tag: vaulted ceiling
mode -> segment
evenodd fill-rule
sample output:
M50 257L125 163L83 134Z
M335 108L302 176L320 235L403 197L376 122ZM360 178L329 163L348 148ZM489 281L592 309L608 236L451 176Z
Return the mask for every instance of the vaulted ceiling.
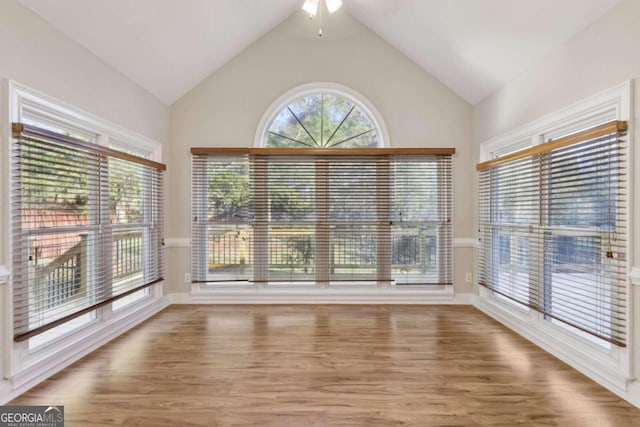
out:
M19 0L55 27L153 94L165 104L170 105L233 57L290 16L294 19L306 19L300 8L301 0ZM471 104L475 104L505 84L611 9L618 0L346 0L345 7L336 13L349 13L434 76Z

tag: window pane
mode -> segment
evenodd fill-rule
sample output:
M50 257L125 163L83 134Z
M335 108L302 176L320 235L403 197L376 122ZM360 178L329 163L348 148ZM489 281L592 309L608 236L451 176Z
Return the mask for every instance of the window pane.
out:
M376 221L378 217L378 204L376 182L377 184L377 164L365 160L355 161L340 161L332 162L329 167L329 220L334 221Z
M448 193L445 176L440 173L440 166L438 161L402 161L394 163L393 180L393 205L391 214L393 222L414 222L447 220L448 210Z
M534 168L535 164L533 158L526 158L504 166L500 166L491 171L494 195L494 222L501 224L533 224L537 224L539 211L537 207L539 202L540 184L537 178L537 170Z
M354 281L356 285L358 281L376 281L377 277L377 230L375 226L357 225L338 225L330 227L330 278L334 281Z
M545 311L570 323L583 326L607 336L611 334L611 317L618 310L613 306L615 294L608 283L598 283L602 280L609 281L609 276L605 270L607 265L602 263L601 254L601 240L599 236L578 236L554 235L547 233L545 253Z
M91 304L95 298L96 284L94 255L97 245L97 240L94 233L52 233L34 235L31 241L31 252L28 263L28 278L29 288L28 299L30 310L28 329L33 329L50 323ZM20 296L20 300L28 296Z
M143 214L145 199L145 186L149 180L145 175L146 172L143 166L129 163L119 159L111 158L109 161L109 173L108 177L109 189L109 222L112 224L116 223L121 224L130 224L143 222Z
M216 221L240 221L253 219L253 199L251 178L249 162L245 162L241 161L237 162L232 161L230 162L217 162L209 164L207 170L208 196L208 203L207 218Z
M112 297L121 294L157 279L153 263L157 262L154 250L159 243L158 238L159 234L153 212L157 207L157 193L154 189L154 176L152 171L145 166L116 158L110 158L108 164L109 210L109 222L111 226L110 242L112 261L111 269L112 279Z
M97 246L96 229L98 218L95 210L98 175L96 157L86 152L77 150L49 141L20 141L20 166L13 169L18 172L19 193L14 194L14 206L19 206L20 221L14 251L21 254L14 257L16 263L16 276L26 281L14 291L14 302L16 309L15 328L22 331L31 330L55 321L91 303L96 282L93 272L95 264L92 258Z
M291 226L275 226L269 227L269 243L268 247L269 255L269 281L313 281L315 277L315 227L311 226Z
M292 101L275 115L274 119L267 127L264 144L268 147L278 147L282 148L293 147L304 148L319 147L355 148L376 147L382 144L375 121L357 101L346 95L331 91L321 91L316 93L304 95Z
M446 284L446 275L441 267L447 263L443 260L448 258L446 241L446 225L397 225L392 227L392 276L396 284Z
M145 257L145 249L148 245L148 229L129 229L127 230L112 232L112 287L114 295L141 285L145 282L143 271L143 261Z
M25 108L22 115L22 123L30 125L63 135L69 136L78 139L88 142L93 142L96 140L97 134L77 126L61 123L58 117L52 117L51 115L38 111L38 112Z
M494 284L493 289L502 295L511 298L524 304L529 302L530 298L530 263L532 258L530 252L531 244L528 231L514 228L501 227L493 229L493 252L494 267L492 280Z
M224 225L226 224L209 224L207 230L207 280L217 281L234 280L253 280L253 227L248 224Z
M450 258L451 237L451 162L436 156L396 156L393 166L391 197L391 210L392 278L396 284L447 284L452 282L450 270L452 262Z
M609 227L615 227L615 215L619 176L611 176L609 169L614 158L604 150L585 149L584 144L578 144L569 148L553 153L549 160L553 165L549 172L549 221L550 225L558 225L584 228L588 227L605 229Z
M325 136L325 141L324 145L330 147L345 147L356 148L375 147L379 145L378 136L373 120L358 106L345 98L330 94L325 96L324 112Z
M21 190L22 222L24 228L34 228L64 226L80 226L88 224L90 211L89 199L91 188L97 188L98 176L97 169L93 159L86 153L77 151L53 144L25 143L22 148L21 174L20 178Z
M285 108L275 118L269 130L268 137L268 146L284 148L291 147L312 147L316 146L311 136L297 119L294 110L289 111L289 108ZM302 119L306 119L304 115L301 115ZM302 112L298 111L299 115Z
M291 223L307 221L314 221L316 217L315 167L314 162L297 160L277 160L269 163L268 180L268 192L269 218L270 222L283 223Z

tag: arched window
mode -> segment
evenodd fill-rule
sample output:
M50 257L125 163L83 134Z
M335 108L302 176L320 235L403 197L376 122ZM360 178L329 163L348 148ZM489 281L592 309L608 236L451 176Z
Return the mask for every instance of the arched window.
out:
M378 115L370 103L350 89L327 84L313 84L294 89L286 94L273 104L261 125L259 146L277 148L372 148L385 146L386 141L384 128Z

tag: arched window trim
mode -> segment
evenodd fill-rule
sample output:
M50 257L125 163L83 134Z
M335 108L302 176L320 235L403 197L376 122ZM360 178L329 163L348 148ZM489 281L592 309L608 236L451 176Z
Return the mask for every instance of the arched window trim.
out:
M268 108L259 123L254 139L254 147L266 147L268 129L273 121L280 112L295 100L305 96L320 92L333 93L345 97L352 101L370 117L372 118L379 138L379 143L378 148L389 147L389 135L386 126L382 117L373 104L364 96L358 92L346 86L334 83L326 82L315 82L302 85L294 88L286 92L273 102Z

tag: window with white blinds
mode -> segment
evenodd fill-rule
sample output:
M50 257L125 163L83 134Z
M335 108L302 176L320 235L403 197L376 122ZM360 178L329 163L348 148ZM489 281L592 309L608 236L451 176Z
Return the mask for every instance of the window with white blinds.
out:
M626 346L627 302L627 168L626 122L613 121L578 132L477 165L480 176L479 213L481 248L479 264L480 284L497 294L542 313L546 320L577 329L619 346Z
M193 174L192 281L207 283L292 283L405 284L452 285L452 149L323 149L231 149L193 148Z
M164 165L68 136L32 126L17 123L13 125L14 138L11 151L12 181L13 288L14 340L23 341L149 286L162 280L163 270L162 236L163 228L163 177Z

